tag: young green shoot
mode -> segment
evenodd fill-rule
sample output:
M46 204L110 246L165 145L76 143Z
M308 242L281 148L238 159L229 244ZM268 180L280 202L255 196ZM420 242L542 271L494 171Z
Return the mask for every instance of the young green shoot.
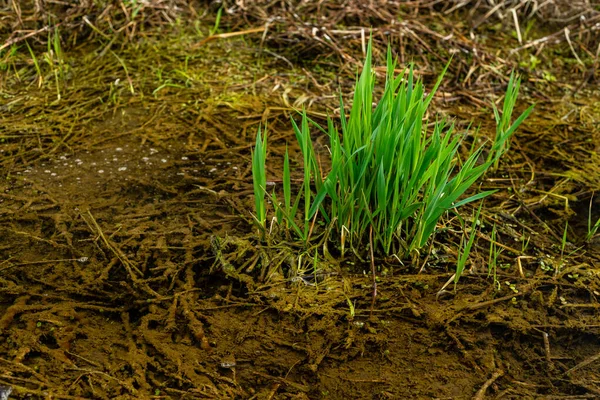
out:
M53 51L56 56L56 60L58 64L58 71L60 75L61 81L65 82L65 63L62 49L61 44L61 39L60 32L58 26L54 30L52 40L52 47Z
M518 95L520 84L520 79L516 77L513 71L510 76L503 104L502 114L500 115L496 105L492 103L495 120L497 124L495 142L488 156L488 161L493 160L494 164L494 169L498 169L499 159L509 148L512 135L517 128L529 115L533 109L533 105L529 107L511 124L511 118Z
M592 214L593 196L590 200L588 215L587 228L587 234L585 240L587 242L589 242L596 234L600 228L600 218L594 223L596 224L592 224Z
M110 51L113 55L119 62L123 68L129 85L129 89L131 94L135 94L135 91L133 86L133 82L130 76L126 65L124 61L115 53L111 50Z
M4 50L0 50L0 57L3 57L0 61L0 71L4 72L9 70L12 66L16 73L17 70L14 61L19 48L16 44L10 45L10 49Z
M257 133L255 146L252 155L252 169L255 203L255 221L263 234L266 228L266 165L267 135L262 136L260 126Z
M499 255L503 252L504 249L498 248L496 240L497 238L497 228L495 223L492 229L490 240L490 247L488 259L488 277L493 276L494 285L498 291L501 287L497 277L497 265Z
M524 253L525 253L529 246L529 241L530 243L531 236L528 235L526 236L524 231L522 231L521 240L521 248L522 246L521 252Z
M468 257L476 236L478 223L480 223L479 218L481 211L483 203L482 201L479 207L473 218L471 229L465 244L465 235L461 238L461 242L458 256L455 275L454 280L455 287L463 273L465 268Z
M47 51L44 55L44 59L49 66L55 78L56 89L57 93L57 101L60 101L61 97L60 86L60 82L65 80L65 66L60 40L60 34L59 29L57 26L53 31L48 34Z
M38 60L28 42L26 41L25 43L31 56L36 71L38 84L38 88L40 88L43 82L43 75L42 75L40 66Z
M564 255L564 250L566 246L567 240L568 224L568 220L565 224L565 227L563 233L561 244L561 259Z
M586 241L590 241L596 234L600 228L600 217L592 227L591 223L591 219L589 220L588 225L588 232L586 236Z
M223 6L221 6L217 12L217 17L216 15L215 23L213 27L209 29L209 36L211 36L215 35L218 31L222 14L223 8Z

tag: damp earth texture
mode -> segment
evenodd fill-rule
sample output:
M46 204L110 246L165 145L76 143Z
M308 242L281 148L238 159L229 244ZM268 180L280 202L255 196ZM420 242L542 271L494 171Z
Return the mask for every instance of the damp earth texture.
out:
M339 1L80 1L37 1L0 1L0 399L598 399L600 395L600 10L594 2L564 1ZM330 230L321 211L304 220L305 201L299 200L296 220L304 239L282 221L287 183L294 196L312 186L302 186L305 160L292 121L300 126L305 111L313 154L312 183L332 170L327 118L341 134L340 115L350 114L356 82L372 40L373 106L384 95L388 46L395 65L394 77L411 71L429 95L444 67L448 67L422 121L426 139L444 118L461 140L451 160L459 167L481 146L475 167L487 162L496 133L495 105L500 116L511 73L522 79L512 118L535 106L506 144L503 155L458 200L489 191L490 196L444 211L424 246L408 249L411 238L392 232L389 252L372 244L378 233L365 230L360 239L345 236L343 221ZM257 223L253 162L259 127L267 139L264 170L264 225Z

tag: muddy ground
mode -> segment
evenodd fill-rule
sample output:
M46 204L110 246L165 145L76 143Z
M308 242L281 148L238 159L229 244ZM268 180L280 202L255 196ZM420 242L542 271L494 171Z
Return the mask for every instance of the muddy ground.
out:
M509 2L496 10L475 4L450 7L409 2L405 6L344 4L227 3L219 25L214 24L220 4L149 3L136 9L128 1L89 12L44 1L45 11L3 5L0 133L0 386L13 388L10 398L63 399L590 399L600 397L600 232L589 236L588 217L593 224L600 216L600 103L598 9L548 9L514 8L521 25L516 31ZM262 241L252 221L253 199L250 152L258 125L267 123L273 160L289 145L295 167L302 165L289 120L304 105L315 119L339 114L338 89L349 100L369 27L373 28L376 65L382 66L388 42L402 65L412 61L429 89L452 54L451 67L434 102L434 111L454 118L462 130L472 121L481 126L479 140L495 135L490 102L500 102L511 69L524 77L517 109L536 103L534 114L521 126L498 170L490 172L474 190L500 189L484 202L481 227L464 276L456 286L445 286L454 273L462 229L455 213L444 218L427 254L407 260L377 257L378 295L372 308L370 264L362 250L346 256L306 249L281 235ZM277 187L281 163L268 164L268 178ZM64 18L56 28L41 30L52 12ZM489 271L490 246L499 250L497 270ZM470 205L457 211L466 219L473 218ZM325 150L323 135L314 131L316 144Z

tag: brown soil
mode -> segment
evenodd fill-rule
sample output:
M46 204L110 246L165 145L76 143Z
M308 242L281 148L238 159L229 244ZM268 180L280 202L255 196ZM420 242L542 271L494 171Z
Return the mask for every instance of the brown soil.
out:
M554 64L555 88L531 71L519 107L537 101L536 114L520 129L500 171L486 177L484 186L502 189L486 201L483 226L467 272L456 286L444 286L452 276L461 230L456 219L448 217L429 254L401 264L391 259L378 259L378 292L373 309L370 264L357 258L307 254L300 245L280 240L261 242L251 222L253 206L250 151L259 122L268 121L273 160L283 153L283 144L294 139L289 125L290 105L313 105L315 118L336 107L336 79L352 79L355 63L340 72L327 58L309 66L293 57L294 50L281 48L282 55L270 57L258 53L259 42L223 38L197 48L197 40L173 28L173 32L117 51L129 68L126 76L116 57L85 59L96 49L75 46L68 57L70 71L58 102L52 73L48 72L40 89L35 83L33 63L17 59L15 66L27 65L29 77L4 81L6 93L2 102L0 209L0 386L12 388L11 398L68 399L179 399L202 398L229 399L600 399L600 241L584 239L590 206L594 220L600 217L598 161L600 147L598 90L583 70L575 83L567 80L570 74ZM482 134L491 135L490 110L481 108L498 94L493 85L459 90L458 77L465 78L464 59L457 55L453 78L436 102L438 111L482 122ZM500 256L496 280L489 276L487 266L492 223L498 225ZM318 268L317 279L297 278L305 264ZM437 60L423 76L432 79L442 63ZM269 165L269 176L276 182L281 165ZM360 34L353 42L356 59L360 59ZM570 226L566 245L561 242L566 220ZM177 75L184 62L188 79Z

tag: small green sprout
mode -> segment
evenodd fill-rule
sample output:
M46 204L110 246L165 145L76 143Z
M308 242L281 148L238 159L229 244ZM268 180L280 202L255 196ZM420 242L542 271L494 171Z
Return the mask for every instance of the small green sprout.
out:
M468 238L465 244L465 234L461 239L461 243L456 267L456 271L454 281L455 287L458 282L464 270L472 245L473 245L477 230L477 226L483 203L482 201L473 219L471 229Z
M506 281L505 283L513 293L518 294L519 292L519 291L516 286L517 285L510 282L511 281Z
M500 114L494 103L493 108L494 116L497 124L495 141L491 151L488 156L488 161L493 160L494 164L494 169L498 169L499 159L509 148L510 140L514 132L518 127L529 115L533 109L533 105L528 108L511 124L511 118L518 95L520 87L520 79L516 77L512 72L509 80L507 89L504 100L502 114Z
M498 257L502 253L504 249L498 248L496 240L497 238L497 229L496 224L494 224L492 230L490 243L490 247L488 259L488 277L493 276L494 284L497 290L500 290L500 284L497 277Z
M252 156L252 170L254 186L255 204L255 219L260 229L264 232L266 225L266 167L265 163L266 161L267 139L266 135L262 138L260 127L256 137L256 142Z
M590 201L588 214L587 229L587 234L585 240L587 242L589 242L596 234L600 228L600 218L594 223L596 224L592 224L592 215L593 195Z
M223 6L221 6L217 12L217 17L216 15L215 23L213 27L209 29L209 36L213 36L214 35L218 32L222 14L223 8Z

